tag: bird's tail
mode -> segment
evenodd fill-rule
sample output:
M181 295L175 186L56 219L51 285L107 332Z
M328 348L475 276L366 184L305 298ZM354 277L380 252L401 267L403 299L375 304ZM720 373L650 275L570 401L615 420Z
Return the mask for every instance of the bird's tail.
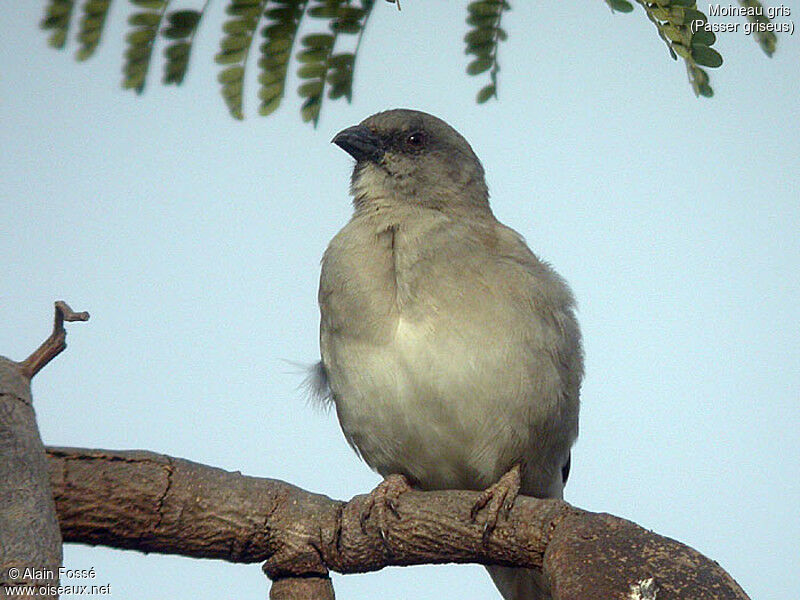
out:
M547 600L551 599L542 571L533 569L493 566L487 567L487 569L493 581L505 600Z

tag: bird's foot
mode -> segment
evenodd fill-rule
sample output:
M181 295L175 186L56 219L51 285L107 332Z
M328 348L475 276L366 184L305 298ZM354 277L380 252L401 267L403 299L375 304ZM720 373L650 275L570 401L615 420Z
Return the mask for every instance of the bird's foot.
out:
M483 542L486 543L497 524L500 517L507 518L521 487L521 464L516 464L495 483L483 491L473 506L471 512L471 520L475 523L478 512L486 507L486 516L483 533Z
M369 494L360 517L360 524L363 533L367 534L367 522L371 517L374 511L381 538L386 539L384 526L387 522L388 512L392 513L395 518L399 518L396 502L402 494L412 489L408 480L403 474L390 474Z

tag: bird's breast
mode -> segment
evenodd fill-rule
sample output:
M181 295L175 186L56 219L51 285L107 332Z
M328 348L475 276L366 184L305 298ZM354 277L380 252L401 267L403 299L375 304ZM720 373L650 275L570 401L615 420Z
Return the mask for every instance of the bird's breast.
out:
M482 248L465 251L460 239L434 220L421 229L395 222L379 228L345 228L332 242L324 258L320 292L322 316L321 348L342 429L347 438L369 465L384 475L403 472L423 488L484 488L498 479L507 469L530 453L538 423L550 421L563 387L549 351L543 324L530 316L517 296L492 280L496 275L492 257Z

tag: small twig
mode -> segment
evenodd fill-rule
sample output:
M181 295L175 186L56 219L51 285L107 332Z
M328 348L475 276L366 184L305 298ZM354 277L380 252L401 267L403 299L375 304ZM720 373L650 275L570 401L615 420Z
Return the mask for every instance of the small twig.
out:
M89 313L84 311L79 313L74 312L65 301L55 301L55 309L54 326L51 335L26 359L20 363L20 371L30 380L43 368L66 348L66 331L64 327L64 322L85 321L89 320Z

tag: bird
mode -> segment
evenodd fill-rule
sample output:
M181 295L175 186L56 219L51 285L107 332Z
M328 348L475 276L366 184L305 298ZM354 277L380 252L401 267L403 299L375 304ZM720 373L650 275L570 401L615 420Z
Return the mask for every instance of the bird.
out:
M405 108L382 111L338 133L331 141L356 159L350 183L353 216L330 242L322 257L319 289L321 361L312 367L315 393L333 404L344 436L359 456L385 479L373 493L388 504L406 489L434 490L463 489L482 492L470 516L473 520L486 509L486 533L507 513L517 493L542 498L561 498L569 474L571 449L578 435L579 398L583 372L583 352L574 296L563 278L531 251L520 234L498 221L491 210L483 166L467 140L446 122L430 114ZM550 597L540 570L489 566L490 575L505 600L537 600Z

